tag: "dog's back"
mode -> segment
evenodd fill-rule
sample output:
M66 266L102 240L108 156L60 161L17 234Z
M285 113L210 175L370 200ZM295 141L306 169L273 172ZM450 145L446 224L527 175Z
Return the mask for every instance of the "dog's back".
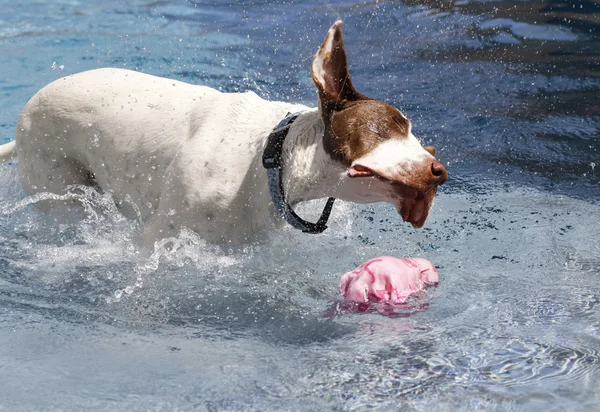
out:
M179 82L130 71L115 69L99 69L62 78L41 89L26 105L18 121L16 138L19 161L19 173L25 190L29 193L44 191L62 193L69 184L86 184L92 174L99 186L116 194L126 193L139 202L143 197L152 203L153 193L158 191L162 182L158 179L152 181L148 171L167 167L188 135L189 122L181 113L187 113L205 97L220 93L207 87L189 85ZM153 172L152 177L161 175Z

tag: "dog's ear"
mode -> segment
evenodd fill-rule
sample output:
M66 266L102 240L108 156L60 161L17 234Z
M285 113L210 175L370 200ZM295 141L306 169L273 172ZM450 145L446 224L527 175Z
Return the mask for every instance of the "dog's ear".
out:
M437 155L436 154L436 148L433 146L428 146L424 147L424 151L425 150L431 154L433 156Z
M361 99L363 96L356 92L352 84L348 69L346 53L344 47L342 31L342 21L338 19L329 30L325 38L312 63L311 72L313 81L319 91L319 95L323 110L328 108L333 109L340 101L352 101Z
M367 129L373 118L377 121L382 114L387 114L387 109L363 104L367 101L376 102L359 93L354 88L349 73L346 53L344 46L341 21L336 21L327 33L323 42L315 56L311 66L312 79L317 88L319 97L319 110L324 124L323 145L325 151L334 160L349 168L355 159L374 147L379 138ZM357 169L348 172L355 177L368 175L370 171Z

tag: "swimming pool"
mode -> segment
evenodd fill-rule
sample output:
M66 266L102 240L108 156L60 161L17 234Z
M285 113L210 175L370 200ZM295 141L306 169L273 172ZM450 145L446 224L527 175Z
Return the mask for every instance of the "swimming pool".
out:
M124 67L229 91L253 90L267 99L317 103L307 67L331 22L342 17L350 67L357 89L401 108L413 120L413 131L425 143L435 145L450 174L422 231L403 224L392 206L335 205L331 227L323 235L307 236L288 228L273 234L268 241L235 248L210 246L187 231L148 257L135 245L140 224L119 214L108 194L86 193L87 209L68 221L55 221L39 213L19 189L14 162L0 167L0 407L10 410L88 409L101 410L351 410L407 408L413 410L590 410L600 402L600 241L600 156L599 8L597 2L408 0L401 2L235 2L102 1L0 2L0 144L12 139L16 121L25 101L44 85L64 75L98 67ZM382 255L427 257L439 268L441 285L430 294L428 309L393 319L373 314L348 314L332 319L322 316L338 297L338 277L367 259ZM304 205L301 212L315 216L318 208Z

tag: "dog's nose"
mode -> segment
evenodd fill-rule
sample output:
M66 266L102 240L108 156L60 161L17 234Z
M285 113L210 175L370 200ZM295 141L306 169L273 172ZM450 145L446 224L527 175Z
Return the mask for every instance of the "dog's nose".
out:
M442 163L435 159L434 159L431 164L432 183L440 185L446 182L448 178L448 173L446 167Z

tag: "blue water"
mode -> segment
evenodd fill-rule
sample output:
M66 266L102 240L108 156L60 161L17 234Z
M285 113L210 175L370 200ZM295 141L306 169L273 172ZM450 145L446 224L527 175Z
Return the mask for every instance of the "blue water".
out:
M351 72L357 90L400 107L413 120L415 134L426 143L435 145L452 178L442 189L424 230L415 230L401 221L391 205L336 205L329 231L311 237L286 228L265 242L229 251L206 244L192 233L184 233L148 257L135 246L140 223L120 215L109 196L90 191L80 194L87 207L67 221L55 221L37 211L19 187L14 162L0 166L0 410L394 410L595 410L600 402L600 8L594 0L473 1L406 0L402 2L271 2L68 1L0 0L0 144L13 139L16 120L24 104L40 87L64 75L98 67L124 67L229 91L254 90L264 98L316 104L308 66L330 23L342 17ZM426 257L439 267L441 285L430 293L428 309L392 319L375 313L349 314L330 320L321 316L338 296L339 275L371 257L385 254ZM312 203L301 207L302 214L316 216L318 207Z

